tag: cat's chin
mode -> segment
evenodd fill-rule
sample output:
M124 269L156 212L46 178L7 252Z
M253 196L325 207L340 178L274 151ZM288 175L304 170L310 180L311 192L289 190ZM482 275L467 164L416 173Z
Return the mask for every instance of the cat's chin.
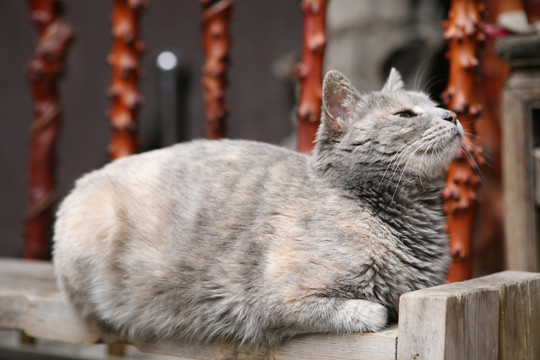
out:
M432 151L425 153L418 154L419 158L417 165L418 167L418 173L424 178L433 181L445 177L446 169L453 160L462 140L461 134L456 134L449 139L447 143L443 145L444 151L442 152Z

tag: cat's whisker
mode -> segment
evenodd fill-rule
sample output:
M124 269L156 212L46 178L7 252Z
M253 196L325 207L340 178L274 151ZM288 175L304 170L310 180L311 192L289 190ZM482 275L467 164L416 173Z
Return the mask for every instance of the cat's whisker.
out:
M393 202L393 201L398 189L408 164L409 164L410 160L414 157L415 153L422 147L423 143L422 141L417 148L411 153L407 161L403 167L400 177L396 186L394 192L392 196L391 202ZM424 139L419 139L422 140Z
M418 140L418 139L414 141L408 142L401 147L396 153L392 160L391 160L386 168L377 188L378 191L389 169L392 165L394 165L394 169L397 162L402 155L408 149L404 149L407 147L407 148L415 144Z
M429 167L432 168L433 166L433 156L427 156L430 148L436 143L440 141L436 138L433 139L429 141L427 148L424 151L420 160L419 168L422 169L422 165L424 161L424 159L429 158L430 162ZM419 176L420 183L421 183L423 187L422 176ZM431 152L434 153L435 149Z
M405 165L406 166L407 165L409 160L410 160L410 155L414 155L414 154L422 144L423 139L421 138L416 140L405 149L403 151L395 160L394 163L393 172L391 177L388 182L392 182L400 164L404 158L409 156L408 160ZM420 143L416 150L415 150L410 154L406 152L418 143L419 141Z
M400 158L405 154L406 150L415 144L418 140L408 142L402 146L401 147L396 153L386 168L377 188L377 190L379 189L389 169L393 166L393 171L395 171L395 169ZM390 180L391 181L392 177Z

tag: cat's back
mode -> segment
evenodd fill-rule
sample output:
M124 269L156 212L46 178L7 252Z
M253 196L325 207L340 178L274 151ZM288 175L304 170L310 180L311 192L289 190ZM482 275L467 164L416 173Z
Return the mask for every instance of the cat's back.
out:
M60 206L55 231L57 248L64 237L65 229L69 229L69 237L81 238L87 234L87 227L94 227L93 235L97 228L120 227L123 223L138 224L140 219L147 223L161 224L159 217L179 206L185 211L189 211L190 205L202 206L205 201L212 202L212 208L231 199L231 195L237 195L233 202L242 202L242 196L246 202L256 194L261 195L264 190L271 190L276 186L276 182L287 184L306 177L306 156L272 145L253 141L233 140L208 141L198 140L116 160L101 169L90 172L77 181L74 188ZM106 232L112 233L110 228Z
M102 269L102 275L118 273L120 267L133 268L156 268L157 264L170 249L182 246L189 246L188 242L200 237L201 232L206 234L209 244L213 233L218 232L220 240L228 237L225 231L230 231L232 239L238 223L247 222L255 213L254 209L264 208L268 201L289 201L286 197L294 187L301 188L306 179L306 156L275 146L258 142L225 140L215 141L199 140L116 160L103 168L89 173L77 181L75 187L62 203L57 214L54 244L54 260L61 287L67 280L71 284L67 290L75 298L88 296L87 291L79 292L75 289L93 289L83 274L96 274L96 269ZM92 280L96 288L102 283L113 283L107 279L101 279L96 275ZM118 259L124 259L120 266Z

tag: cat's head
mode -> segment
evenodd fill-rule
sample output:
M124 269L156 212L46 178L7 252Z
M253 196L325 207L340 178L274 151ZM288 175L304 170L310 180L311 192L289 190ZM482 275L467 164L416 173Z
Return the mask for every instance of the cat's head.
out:
M343 175L363 173L367 176L369 171L377 172L384 171L389 179L394 173L415 175L423 179L442 178L446 167L452 159L460 143L464 130L453 112L439 107L424 93L413 91L405 91L400 74L393 68L382 90L366 94L360 94L346 77L338 71L329 71L324 79L322 117L316 140L315 160L318 167L332 169Z

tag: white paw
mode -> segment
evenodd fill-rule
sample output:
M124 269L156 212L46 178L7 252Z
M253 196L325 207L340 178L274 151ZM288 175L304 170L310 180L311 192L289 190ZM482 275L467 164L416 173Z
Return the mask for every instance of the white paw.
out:
M355 332L376 332L381 330L387 325L388 313L386 307L378 303L364 300L347 300L347 306L351 312L356 324Z

